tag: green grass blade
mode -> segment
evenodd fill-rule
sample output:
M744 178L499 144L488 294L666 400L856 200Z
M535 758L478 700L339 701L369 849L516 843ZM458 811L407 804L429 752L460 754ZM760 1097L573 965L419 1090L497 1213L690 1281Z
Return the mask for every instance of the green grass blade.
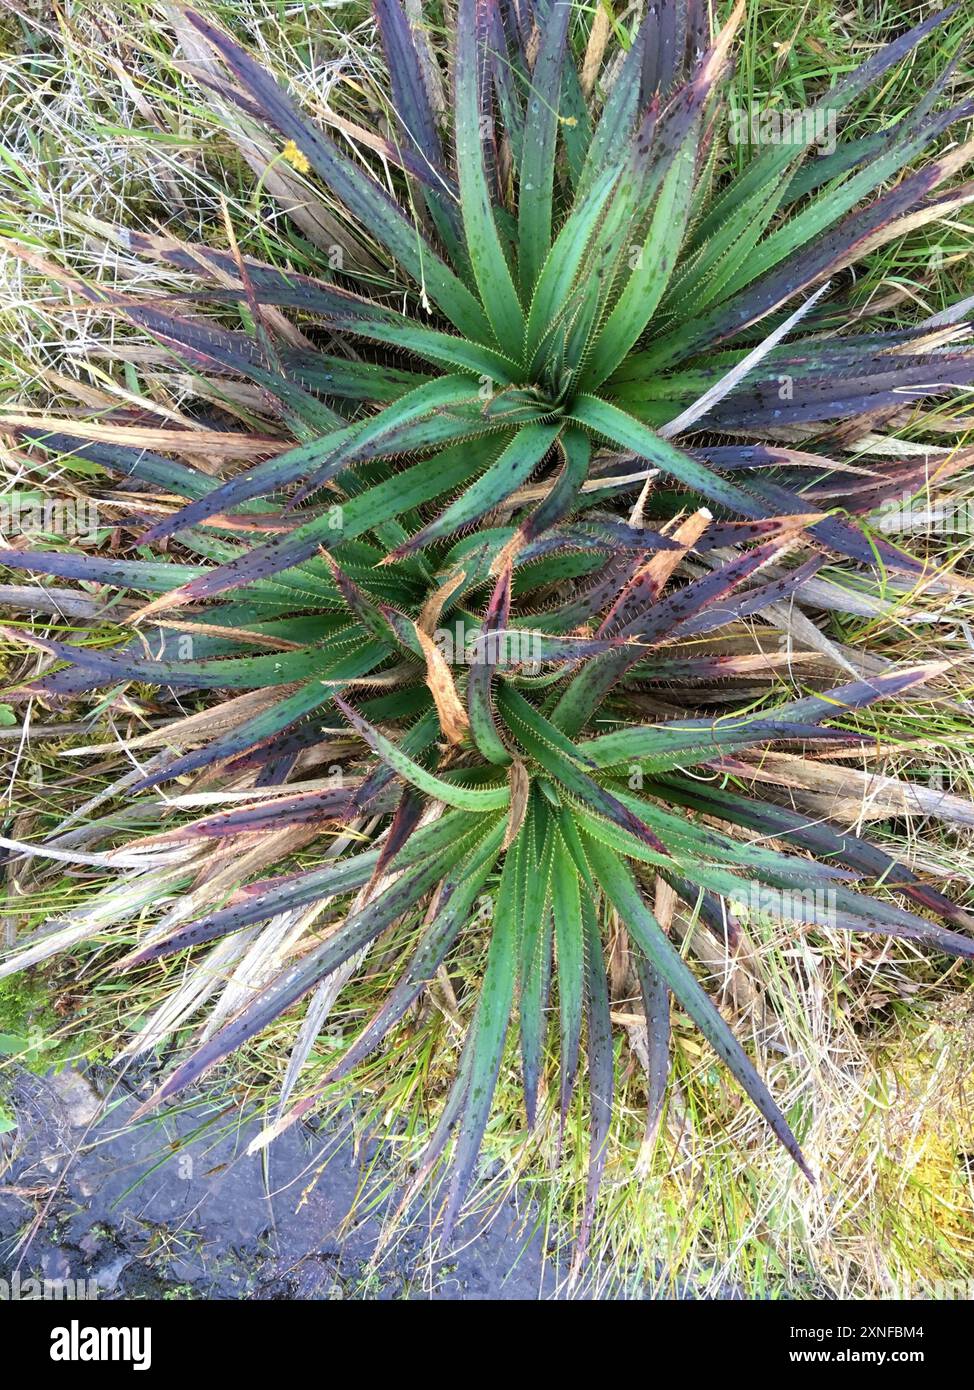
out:
M524 318L495 222L485 170L484 160L480 66L488 60L482 30L485 16L481 0L460 0L457 21L456 55L454 72L456 109L455 118L457 160L463 218L471 264L483 304L502 350L519 356L524 334Z
M720 1014L662 931L643 899L629 870L616 856L597 840L588 838L587 849L601 887L620 915L628 932L764 1117L779 1141L809 1179L814 1179L796 1140L765 1084Z
M503 786L484 788L471 788L444 781L417 764L337 696L336 702L349 722L362 736L383 760L387 762L398 774L427 795L458 809L485 812L504 809L510 804L510 792L506 782Z
M559 101L571 10L570 0L551 0L546 12L540 47L535 63L527 101L522 150L518 213L518 268L522 301L529 303L541 267L551 245L553 181L559 119Z

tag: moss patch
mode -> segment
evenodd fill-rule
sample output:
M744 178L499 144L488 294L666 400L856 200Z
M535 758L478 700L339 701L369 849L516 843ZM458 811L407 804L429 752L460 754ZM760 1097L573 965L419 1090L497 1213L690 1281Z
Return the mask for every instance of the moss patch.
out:
M15 1059L18 1065L38 1074L45 1073L83 1055L91 1055L85 1034L73 1024L69 1026L58 1018L56 982L43 973L34 971L0 980L0 1070L9 1059Z

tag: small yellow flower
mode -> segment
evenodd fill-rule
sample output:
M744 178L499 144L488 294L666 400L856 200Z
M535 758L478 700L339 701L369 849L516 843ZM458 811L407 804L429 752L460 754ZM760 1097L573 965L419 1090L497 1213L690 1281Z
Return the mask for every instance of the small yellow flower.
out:
M281 151L283 156L299 173L306 174L310 171L310 165L307 157L293 140L288 140Z

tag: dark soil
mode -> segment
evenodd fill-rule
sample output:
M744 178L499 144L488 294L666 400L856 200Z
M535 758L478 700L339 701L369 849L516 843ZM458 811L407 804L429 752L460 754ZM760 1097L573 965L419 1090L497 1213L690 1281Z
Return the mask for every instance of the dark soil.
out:
M130 1124L139 1096L120 1093L115 1076L66 1071L42 1079L23 1071L4 1090L19 1122L16 1132L0 1137L0 1280L29 1279L94 1281L98 1299L535 1299L557 1297L560 1281L541 1240L509 1200L485 1226L486 1217L467 1218L449 1252L440 1249L428 1213L412 1222L375 1260L383 1214L394 1196L374 1146L356 1146L347 1130L315 1133L295 1127L281 1135L265 1158L246 1156L247 1143L260 1126L232 1109L219 1116L203 1101L171 1117Z

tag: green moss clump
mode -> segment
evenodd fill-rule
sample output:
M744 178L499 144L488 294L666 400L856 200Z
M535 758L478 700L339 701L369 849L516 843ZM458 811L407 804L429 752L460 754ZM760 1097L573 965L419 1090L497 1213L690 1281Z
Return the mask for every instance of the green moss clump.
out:
M38 970L0 980L0 1072L6 1061L13 1059L21 1066L37 1074L42 1074L82 1058L93 1059L99 1050L93 1038L73 1024L67 1026L58 1017L54 1005L57 994L57 985L50 975Z

